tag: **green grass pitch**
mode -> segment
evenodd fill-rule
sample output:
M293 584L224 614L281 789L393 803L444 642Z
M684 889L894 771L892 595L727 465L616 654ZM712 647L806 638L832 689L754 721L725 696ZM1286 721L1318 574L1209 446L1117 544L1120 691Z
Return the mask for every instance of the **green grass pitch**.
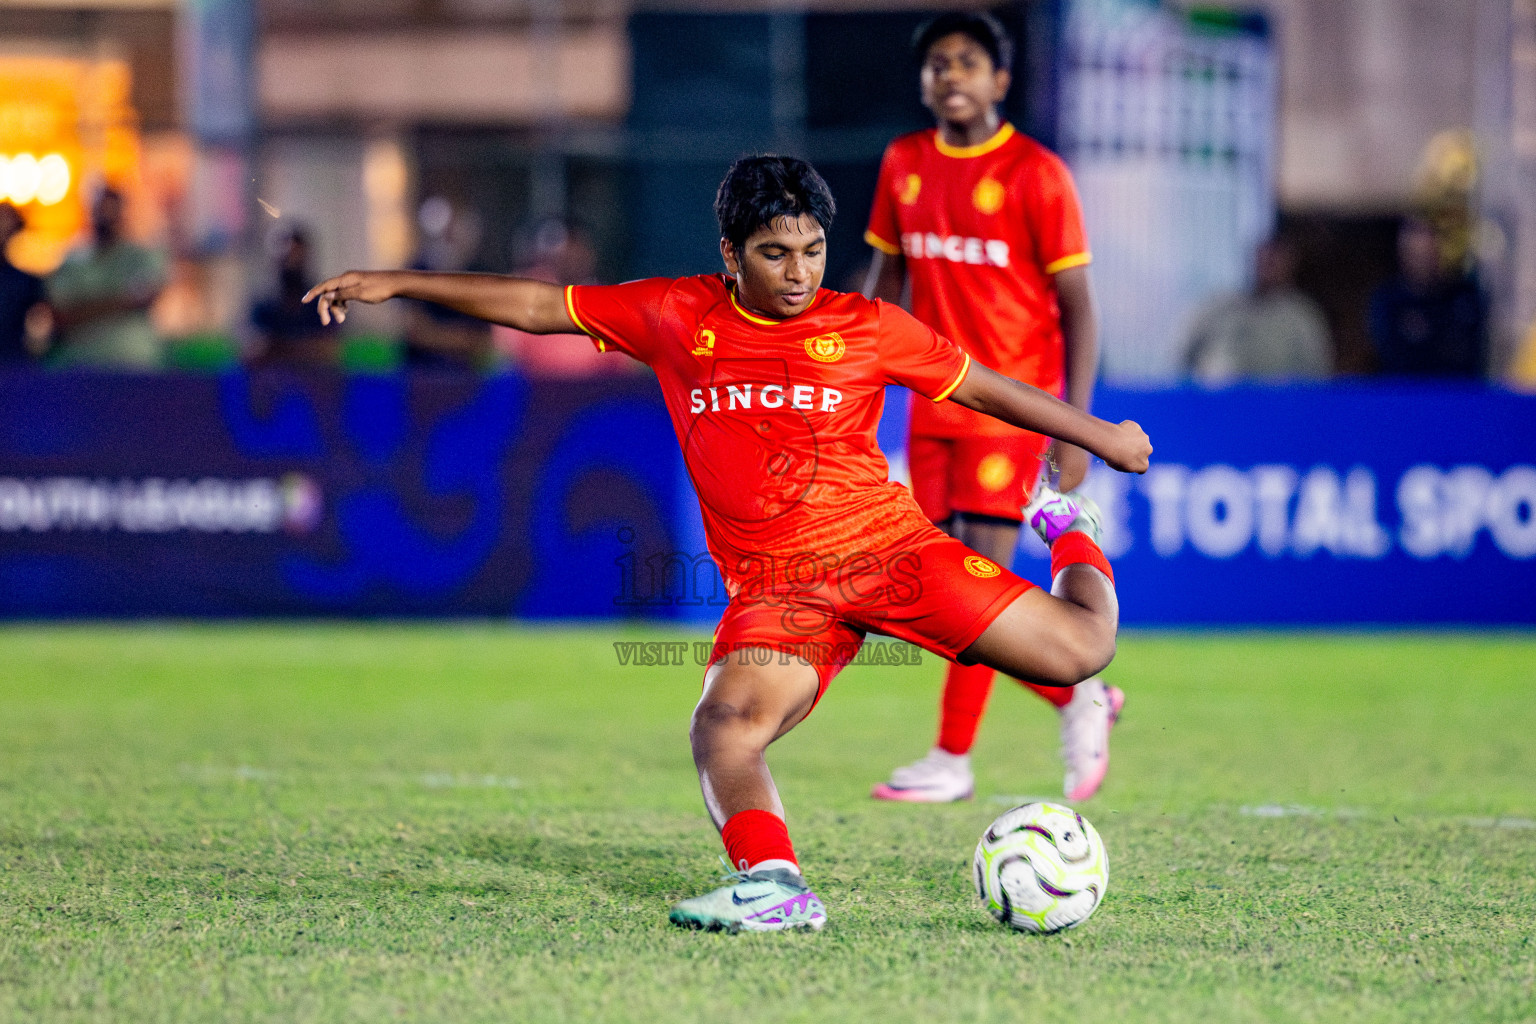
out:
M940 666L861 666L845 672L809 721L770 752L801 857L832 918L824 933L726 936L679 931L665 922L670 903L716 883L718 843L702 812L685 740L698 669L619 666L613 640L694 637L660 630L388 625L0 628L0 1021L1021 1021L1536 1021L1536 637L1528 635L1128 634L1109 676L1129 694L1106 790L1083 808L1104 836L1112 860L1109 896L1089 924L1063 938L1010 934L983 913L971 894L967 866L979 832L1017 796L1059 792L1054 717L1041 701L1000 683L978 749L977 802L945 807L875 805L866 793L894 765L917 757L930 743Z

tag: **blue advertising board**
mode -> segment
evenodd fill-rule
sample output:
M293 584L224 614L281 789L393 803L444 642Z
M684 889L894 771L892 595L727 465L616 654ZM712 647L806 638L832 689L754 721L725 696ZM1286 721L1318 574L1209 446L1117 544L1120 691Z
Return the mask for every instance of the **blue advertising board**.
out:
M1106 513L1105 549L1115 567L1123 625L1229 625L1536 624L1536 398L1464 384L1340 384L1306 387L1099 391L1094 412L1110 420L1136 419L1150 433L1155 449L1152 468L1143 476L1127 476L1096 463L1084 488ZM879 438L897 480L905 476L905 390L891 388ZM1026 530L1012 568L1027 578L1048 586L1049 552ZM694 521L682 534L702 551L702 525ZM719 610L695 607L689 616L704 621Z
M1115 565L1124 621L1131 624L1536 623L1536 398L1470 386L1335 384L1331 386L1142 392L1107 390L1096 400L1096 413L1112 420L1136 419L1154 440L1153 468L1143 477L1127 477L1097 466L1087 488L1108 515L1105 547Z
M654 380L644 376L531 386L520 377L297 375L275 372L220 377L0 374L0 616L456 615L670 616L669 608L628 609L615 603L616 559L674 549L673 525L687 517L678 509L680 461Z
M272 372L218 377L0 374L0 616L444 615L716 619L726 600L704 545L698 512L657 387L650 376L533 384L519 377L296 375ZM1105 418L1141 421L1157 446L1150 473L1130 478L1096 466L1086 486L1104 509L1125 624L1536 624L1536 398L1471 387L1360 384L1301 388L1100 392L1096 408ZM893 389L880 437L898 479L902 473L905 393ZM1020 549L1015 569L1043 584L1047 571L1044 549L1031 538Z

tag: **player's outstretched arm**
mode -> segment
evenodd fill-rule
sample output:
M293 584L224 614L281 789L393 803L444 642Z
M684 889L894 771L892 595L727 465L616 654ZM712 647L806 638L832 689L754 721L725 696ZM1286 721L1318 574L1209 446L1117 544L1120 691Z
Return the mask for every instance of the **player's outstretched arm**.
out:
M1152 447L1146 434L1134 420L1112 424L1061 401L1042 390L1011 379L973 361L964 380L950 396L949 400L1016 426L1079 446L1100 457L1113 468L1123 472L1144 473L1148 468Z
M432 302L477 318L535 334L583 333L568 315L562 287L543 282L500 275L417 271L350 271L315 285L304 297L305 303L315 299L322 323L344 322L348 302L378 303L393 298L409 298Z
M1060 314L1060 325L1065 351L1065 401L1079 409L1090 411L1099 357L1097 341L1097 317L1087 265L1060 270L1053 278ZM1064 491L1074 490L1082 481L1088 470L1087 455L1075 445L1057 443L1056 458L1060 468L1060 488Z
M862 291L863 296L870 299L880 298L894 305L900 303L906 277L905 258L900 254L889 254L878 249L872 249L871 263Z

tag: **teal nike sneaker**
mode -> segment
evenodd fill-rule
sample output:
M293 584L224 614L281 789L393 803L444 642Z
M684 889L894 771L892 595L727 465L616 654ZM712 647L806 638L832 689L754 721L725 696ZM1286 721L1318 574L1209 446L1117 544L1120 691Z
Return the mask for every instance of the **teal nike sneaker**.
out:
M668 919L677 926L712 931L777 931L799 928L822 929L827 919L823 904L798 876L786 870L769 870L750 875L744 872L730 870L724 878L730 883L703 895L682 901L672 908Z

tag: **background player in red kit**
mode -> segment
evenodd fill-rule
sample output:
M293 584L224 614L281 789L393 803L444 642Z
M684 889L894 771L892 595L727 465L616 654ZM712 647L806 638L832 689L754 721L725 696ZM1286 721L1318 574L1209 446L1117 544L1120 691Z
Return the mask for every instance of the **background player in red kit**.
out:
M731 593L689 733L705 803L731 859L731 884L674 906L671 917L679 925L735 931L822 927L826 909L804 882L764 754L768 745L803 720L870 630L901 638L960 662L982 662L1049 685L1070 686L1102 668L1113 655L1118 606L1109 564L1087 532L1068 528L1053 545L1053 590L1045 592L931 526L904 487L892 483L874 438L887 384L903 384L932 402L952 401L1085 446L1120 470L1145 472L1151 447L1138 425L1100 421L1040 391L992 372L895 305L820 290L833 203L825 184L808 164L787 157L754 157L733 165L716 198L727 275L645 280L616 286L559 286L502 276L416 272L350 272L316 285L322 319L344 316L347 302L419 298L534 334L586 332L600 349L620 349L653 367L701 503L708 544Z
M1089 410L1097 363L1096 323L1087 267L1090 257L1076 192L1067 168L1054 154L1001 120L997 107L1009 88L1013 43L998 21L985 13L954 12L937 17L918 30L913 47L922 63L921 93L938 126L894 139L885 153L866 238L875 251L865 295L896 302L909 283L912 313L992 368ZM1057 495L1038 483L1050 440L957 405L914 403L909 430L908 463L913 492L926 515L948 533L1000 564L1011 563L1025 506L1056 508ZM946 675L938 740L928 755L874 788L876 798L942 803L971 797L975 787L969 756L995 676L986 665L950 665ZM1078 801L1094 795L1108 770L1108 736L1125 696L1095 677L1070 690L1026 684L1060 711L1065 796ZM1088 469L1084 450L1058 441L1054 455L1062 492L1076 489ZM1050 515L1029 517L1048 540Z

